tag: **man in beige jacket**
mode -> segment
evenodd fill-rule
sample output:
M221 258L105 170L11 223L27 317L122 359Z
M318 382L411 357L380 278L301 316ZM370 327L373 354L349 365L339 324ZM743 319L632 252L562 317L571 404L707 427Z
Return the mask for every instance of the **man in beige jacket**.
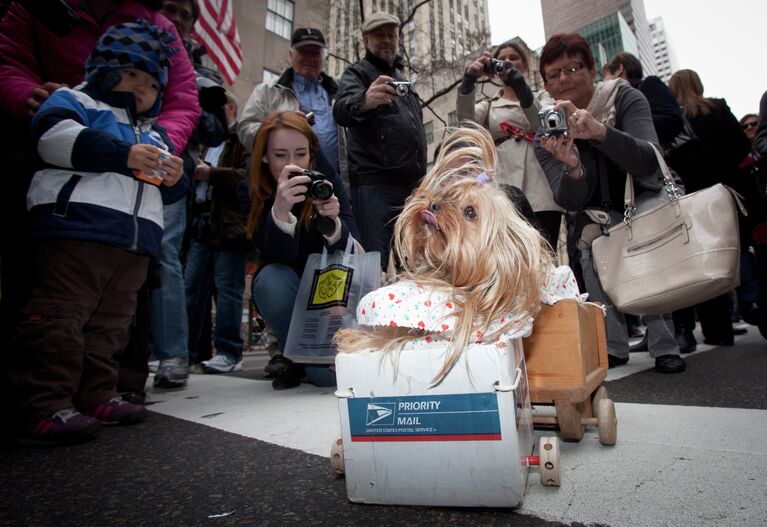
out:
M323 72L326 49L324 36L319 30L312 28L297 28L292 35L289 53L290 67L273 83L261 83L255 87L243 110L238 129L238 137L247 150L251 153L255 137L262 122L271 112L292 111L300 112L305 115L313 114L310 118L312 126L320 141L321 152L335 172L340 174L339 133L332 112L332 107L338 87L335 81ZM324 164L318 159L318 165Z

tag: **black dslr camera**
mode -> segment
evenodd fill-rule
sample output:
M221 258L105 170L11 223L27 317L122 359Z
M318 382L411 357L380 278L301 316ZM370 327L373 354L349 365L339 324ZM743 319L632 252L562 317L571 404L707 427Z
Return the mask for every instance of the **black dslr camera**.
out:
M492 58L490 62L486 64L485 68L485 72L490 74L494 74L499 76L503 74L507 71L508 67L508 63L505 61Z
M307 190L304 194L310 196L314 199L320 201L324 201L330 198L333 194L333 188L331 184L326 181L326 176L319 171L303 170L305 171L291 173L290 177L301 176L307 176L312 179L307 186Z
M569 130L567 125L566 115L564 109L554 110L552 104L541 108L538 115L545 136L549 137L553 135L563 135L566 139L569 135Z
M411 83L408 81L394 81L386 83L394 87L396 92L398 96L405 96L409 94L411 87Z

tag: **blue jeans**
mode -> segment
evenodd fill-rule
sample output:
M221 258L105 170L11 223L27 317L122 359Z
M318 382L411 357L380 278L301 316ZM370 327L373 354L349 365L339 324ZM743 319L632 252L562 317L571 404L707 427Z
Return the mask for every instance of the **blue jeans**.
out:
M188 318L190 361L194 362L194 355L202 332L204 316L210 316L205 310L212 286L215 285L215 297L216 315L213 335L216 352L224 354L236 361L241 360L243 347L241 332L246 255L243 250L216 250L203 243L193 240L188 253L185 277L186 305Z
M160 287L150 291L150 334L155 358L162 360L179 357L188 357L188 331L184 282L180 256L181 247L186 224L186 204L184 199L164 206L164 227L160 255Z
M280 352L284 351L289 330L293 310L300 282L300 278L293 269L283 264L272 263L259 270L252 283L252 297L259 312L267 324L274 332L278 341ZM310 382L318 386L332 386L336 384L335 374L329 370L327 365L305 365L305 372Z
M361 240L359 240L366 251L380 251L382 268L386 269L393 234L394 224L406 201L412 190L410 186L402 185L363 184L351 187L353 212L359 229Z

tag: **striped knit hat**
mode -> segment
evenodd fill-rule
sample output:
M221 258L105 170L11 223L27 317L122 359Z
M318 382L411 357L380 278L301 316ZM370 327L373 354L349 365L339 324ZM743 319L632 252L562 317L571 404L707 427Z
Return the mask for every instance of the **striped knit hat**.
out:
M175 38L171 33L161 30L144 19L133 23L125 23L110 27L101 37L85 64L86 72L86 81L90 82L95 80L101 75L106 72L124 68L134 68L153 75L159 82L162 91L167 83L170 57L179 50L168 45Z

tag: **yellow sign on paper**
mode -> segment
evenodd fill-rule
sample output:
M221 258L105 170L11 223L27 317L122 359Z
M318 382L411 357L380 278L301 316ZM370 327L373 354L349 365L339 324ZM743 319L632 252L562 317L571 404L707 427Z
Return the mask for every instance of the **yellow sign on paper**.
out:
M353 269L339 265L333 265L321 270L315 271L309 303L308 309L319 309L336 305L346 305L348 301L349 291L349 287L352 281Z

